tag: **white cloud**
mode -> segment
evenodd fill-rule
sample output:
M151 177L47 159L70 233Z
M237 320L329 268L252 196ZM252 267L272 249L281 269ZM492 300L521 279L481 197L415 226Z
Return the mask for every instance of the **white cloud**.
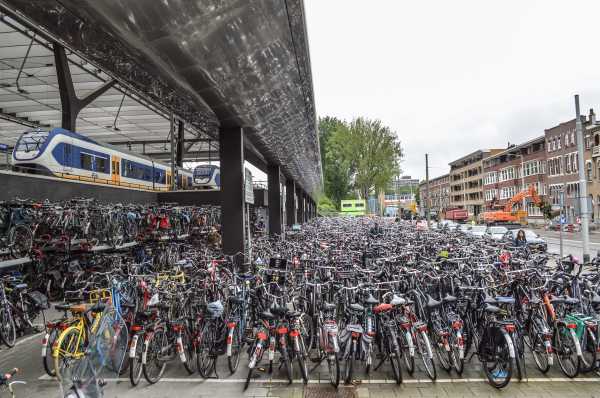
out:
M305 0L317 113L321 116L336 116L349 120L357 116L379 118L398 133L406 152L403 168L414 177L424 177L424 153L429 151L431 163L440 167L431 171L434 176L445 172L447 163L479 148L504 147L509 142L518 143L543 134L543 130L574 117L573 94L580 93L583 111L600 106L600 48L596 49L600 1L508 1L496 2L469 0L440 1L354 0Z

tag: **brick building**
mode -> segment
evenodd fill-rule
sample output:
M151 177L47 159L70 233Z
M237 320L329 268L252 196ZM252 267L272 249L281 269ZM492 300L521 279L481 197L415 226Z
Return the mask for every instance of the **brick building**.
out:
M429 187L430 207L432 215L441 215L449 206L449 173L429 180ZM421 205L424 209L428 198L427 190L425 181L422 181L419 185L419 190Z
M556 126L545 130L547 167L546 167L549 201L556 209L560 204L560 192L564 191L564 205L568 223L576 222L575 203L579 196L578 160L575 118ZM589 119L585 115L581 116L586 138L585 147L585 163L588 170L592 169L592 152L591 137L594 125L588 121L596 118L591 110ZM590 185L588 176L588 186ZM595 191L590 193L594 195Z
M487 149L485 150L478 150L450 163L449 184L450 194L449 203L449 208L459 208L466 209L472 218L476 217L484 210L483 177L483 160L488 157L502 151L502 149Z
M540 136L519 145L513 145L502 151L483 159L484 183L484 201L486 210L496 210L502 208L510 198L525 188L534 185L538 193L544 201L547 194L545 136ZM544 219L540 210L530 200L526 200L526 204L529 222L542 223ZM520 202L513 208L523 210L523 203Z

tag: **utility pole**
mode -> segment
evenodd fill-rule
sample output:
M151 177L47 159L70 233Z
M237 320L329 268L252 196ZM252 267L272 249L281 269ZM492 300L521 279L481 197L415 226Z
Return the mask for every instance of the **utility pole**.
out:
M564 211L563 213L564 207L564 190L561 189L559 193L560 210L559 217L559 229L560 233L559 237L560 251L560 258L562 259L564 255L563 252L563 223Z
M576 122L576 135L578 154L578 165L579 187L579 195L581 219L581 224L583 243L583 257L584 263L590 262L589 243L589 215L587 207L587 201L588 197L587 192L587 184L585 175L584 144L584 137L583 128L580 116L579 96L575 94Z
M430 218L430 200L429 179L429 174L428 159L428 155L426 152L425 156L426 176L426 200L425 202L426 206L426 210L427 224L429 230L430 228L431 221Z

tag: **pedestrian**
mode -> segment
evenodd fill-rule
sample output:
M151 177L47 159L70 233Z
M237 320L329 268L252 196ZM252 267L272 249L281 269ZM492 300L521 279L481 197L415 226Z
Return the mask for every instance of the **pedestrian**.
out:
M517 234L515 241L515 246L519 247L523 247L527 245L527 241L526 239L525 232L521 229L520 229Z

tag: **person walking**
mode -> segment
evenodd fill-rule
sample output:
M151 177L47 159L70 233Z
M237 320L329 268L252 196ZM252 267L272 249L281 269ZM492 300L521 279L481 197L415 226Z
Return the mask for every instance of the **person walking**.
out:
M526 238L525 233L522 229L518 231L515 241L515 245L518 247L523 247L527 245L527 241Z

